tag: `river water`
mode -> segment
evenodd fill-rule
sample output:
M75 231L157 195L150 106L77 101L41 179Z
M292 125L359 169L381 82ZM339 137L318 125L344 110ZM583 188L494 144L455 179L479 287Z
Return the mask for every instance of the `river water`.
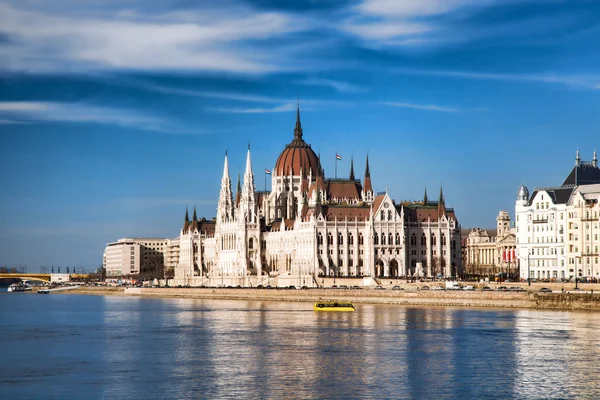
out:
M600 314L525 310L478 310L370 305L358 305L355 313L314 313L310 303L169 299L146 299L130 297L18 293L2 294L0 298L0 399L330 399L556 399L600 399Z

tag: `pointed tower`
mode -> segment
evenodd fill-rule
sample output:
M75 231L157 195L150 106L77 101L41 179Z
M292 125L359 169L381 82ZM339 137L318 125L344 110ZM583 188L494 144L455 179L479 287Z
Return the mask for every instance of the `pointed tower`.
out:
M251 160L250 145L248 145L246 165L244 176L244 185L241 191L240 209L246 217L246 222L255 223L257 214L255 198L255 190L254 177L252 169Z
M593 153L592 165L593 167L598 168L598 162L597 153L595 149Z
M373 201L374 197L374 195L371 180L369 164L368 156L367 154L366 161L366 165L364 179L364 186L362 194L363 201L364 201L369 203Z
M227 151L225 154L224 166L219 199L218 203L217 216L218 221L223 222L230 220L232 218L233 208L233 200L231 186L231 182L229 174L228 163Z
M427 189L425 188L423 200L423 204L426 205L427 205L428 202Z
M445 204L442 187L440 185L440 193L438 203L438 218L441 218L441 216L445 215L446 211Z
M575 165L578 166L580 166L581 162L580 156L579 154L579 150L577 150L576 153Z
M350 180L354 181L355 179L354 168L353 161L353 157L351 157L351 163L349 179Z
M186 206L186 212L184 221L183 230L182 228L183 233L186 233L189 227L190 220L189 219L188 209Z
M237 187L236 190L236 198L235 203L236 207L239 207L241 196L241 187L240 174L238 173Z
M194 205L193 217L191 222L190 225L190 232L194 232L199 230L197 215L196 210L196 206Z

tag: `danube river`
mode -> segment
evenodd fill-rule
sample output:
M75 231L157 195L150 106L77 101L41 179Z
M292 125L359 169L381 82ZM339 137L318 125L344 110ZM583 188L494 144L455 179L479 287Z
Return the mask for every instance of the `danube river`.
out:
M600 399L600 313L590 313L520 310L477 310L442 308L410 308L398 306L358 305L355 313L314 313L310 303L165 299L131 297L17 293L1 294L0 301L0 398L5 399L189 399L358 399L538 399Z

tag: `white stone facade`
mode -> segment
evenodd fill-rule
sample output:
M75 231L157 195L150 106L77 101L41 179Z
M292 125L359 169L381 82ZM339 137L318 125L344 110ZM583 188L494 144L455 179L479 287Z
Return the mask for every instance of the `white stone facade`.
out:
M600 209L598 203L600 196L600 171L595 151L592 162L581 162L578 151L575 166L563 184L556 187L536 188L530 197L526 186L521 186L518 193L515 210L518 260L520 265L520 275L522 279L571 280L575 277L593 280L600 279L599 249L600 245Z
M237 192L234 199L226 153L216 216L214 220L198 219L195 213L191 221L187 214L179 238L179 255L173 285L210 286L318 286L323 277L405 277L456 276L461 268L460 227L452 209L446 207L441 189L438 201L428 201L426 194L423 201L397 204L385 193L377 194L372 190L368 158L363 182L355 179L353 160L349 179L325 179L318 157L303 140L298 112L294 138L279 158L272 175L272 192L260 192L255 189L250 149L247 153L243 185L238 181ZM416 268L422 263L423 269Z

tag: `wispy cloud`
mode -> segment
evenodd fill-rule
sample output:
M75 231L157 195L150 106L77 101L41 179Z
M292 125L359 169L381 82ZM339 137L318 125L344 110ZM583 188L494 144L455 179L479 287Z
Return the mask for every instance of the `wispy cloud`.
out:
M366 91L366 89L356 85L347 82L329 79L319 78L310 78L303 80L299 81L300 84L309 85L330 87L341 93L362 93Z
M9 125L13 124L18 125L28 124L27 123L26 121L10 120L4 119L0 119L0 124Z
M500 2L493 0L427 0L409 1L387 0L362 0L349 9L347 16L338 26L340 30L358 39L365 45L376 48L383 47L390 47L421 50L481 40L490 39L522 37L530 41L534 35L542 35L552 32L559 35L565 33L567 27L576 26L581 23L581 17L576 11L551 15L551 13L535 15L525 14L519 18L497 21L490 21L483 27L474 17L483 10L508 6L512 3L533 2L543 2L543 0L504 0Z
M224 107L210 108L209 110L218 112L231 113L270 113L287 112L292 111L296 109L296 105L291 103L286 104L274 107L266 108L232 108ZM304 112L308 109L304 108Z
M3 62L3 69L36 71L40 70L62 71L90 69L194 70L241 73L263 73L294 68L294 57L289 58L281 57L286 51L295 52L286 48L286 41L280 40L290 33L301 32L310 28L310 21L295 15L278 12L256 10L241 6L217 7L189 10L140 13L136 11L109 8L115 3L100 8L81 2L70 4L75 11L58 7L51 13L38 2L25 2L16 6L5 3L0 5L1 24L0 33L4 38L0 47L0 57L7 61ZM270 52L256 51L258 46L270 45Z
M9 115L15 123L28 123L45 121L91 123L114 125L135 129L168 133L186 134L203 133L203 132L189 129L161 118L146 116L134 111L101 107L78 103L50 102L22 101L12 102L0 102L0 116Z
M399 69L393 71L399 74L421 76L435 76L461 79L480 80L506 81L517 82L536 82L543 83L560 84L583 87L593 89L600 89L600 74L580 75L575 74L573 75L552 73L510 74L464 71L440 70Z
M460 109L453 107L442 106L436 105L426 105L409 103L401 102L381 102L381 104L394 107L407 108L426 111L448 112L451 113L459 112Z

